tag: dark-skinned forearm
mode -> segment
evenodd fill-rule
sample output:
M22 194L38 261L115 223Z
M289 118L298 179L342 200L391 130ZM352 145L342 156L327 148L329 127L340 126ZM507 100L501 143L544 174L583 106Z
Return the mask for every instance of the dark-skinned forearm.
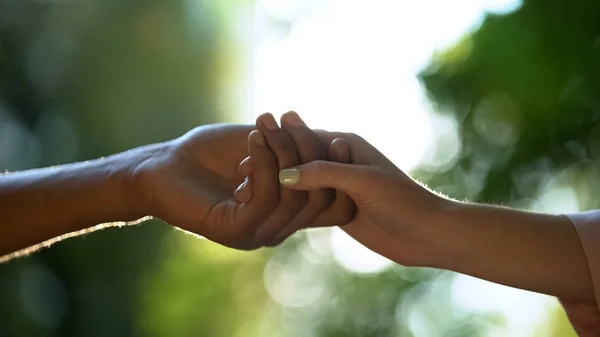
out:
M10 253L67 233L79 231L98 224L115 221L129 221L145 215L132 202L134 187L130 178L135 162L143 159L144 151L136 150L97 160L50 168L5 174L0 177L0 256Z

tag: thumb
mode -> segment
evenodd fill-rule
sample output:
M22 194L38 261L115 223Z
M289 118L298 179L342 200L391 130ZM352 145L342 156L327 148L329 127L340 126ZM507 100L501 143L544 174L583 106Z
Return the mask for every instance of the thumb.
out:
M343 192L354 198L360 196L360 191L364 191L369 183L368 178L370 176L368 172L369 168L365 166L340 163L318 160L280 171L279 176L279 180L281 184L290 189L307 191L325 188L332 188Z

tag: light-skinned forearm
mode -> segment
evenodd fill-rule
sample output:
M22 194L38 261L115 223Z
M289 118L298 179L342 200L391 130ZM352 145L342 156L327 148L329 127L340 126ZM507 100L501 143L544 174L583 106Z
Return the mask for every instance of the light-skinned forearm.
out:
M506 285L561 297L565 299L593 301L595 297L587 261L575 228L565 216L530 213L492 206L451 202L437 217L433 226L437 230L436 241L432 244L439 253L432 263L433 267L448 269Z
M16 251L65 234L82 230L98 224L116 221L130 221L145 215L133 205L134 197L130 172L134 162L141 160L147 150L134 150L102 159L56 167L5 174L0 176L0 256Z

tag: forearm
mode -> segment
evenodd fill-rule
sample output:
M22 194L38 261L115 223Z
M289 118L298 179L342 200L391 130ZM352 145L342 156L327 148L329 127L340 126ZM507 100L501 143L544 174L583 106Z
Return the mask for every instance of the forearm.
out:
M446 252L433 261L434 267L452 270L495 282L524 289L576 300L594 300L595 296L586 258L575 228L566 217L523 212L494 206L452 203L434 225L440 232L435 236L440 238L434 245L442 248L437 251Z
M0 177L0 256L13 252L64 234L82 230L101 223L132 220L145 215L132 204L133 192L133 183L130 178L134 163L142 159L143 151L131 151L102 159L50 168L5 174Z

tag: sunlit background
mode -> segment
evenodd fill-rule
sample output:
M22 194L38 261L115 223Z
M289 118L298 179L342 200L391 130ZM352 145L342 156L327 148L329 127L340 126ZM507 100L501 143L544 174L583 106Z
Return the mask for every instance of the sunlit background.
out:
M600 103L596 97L600 89L600 5L594 0L564 2L533 0L370 0L245 0L109 1L0 1L0 170L12 171L89 159L178 136L196 125L222 121L250 123L263 111L279 115L290 110L298 111L311 127L359 133L402 168L435 189L454 198L508 205L553 213L565 213L600 207L596 192L600 187ZM0 336L374 336L575 336L555 298L501 286L445 271L399 266L363 247L338 229L320 229L300 233L278 248L249 253L234 251L178 232L156 220L140 226L108 230L57 244L35 255L0 265Z

